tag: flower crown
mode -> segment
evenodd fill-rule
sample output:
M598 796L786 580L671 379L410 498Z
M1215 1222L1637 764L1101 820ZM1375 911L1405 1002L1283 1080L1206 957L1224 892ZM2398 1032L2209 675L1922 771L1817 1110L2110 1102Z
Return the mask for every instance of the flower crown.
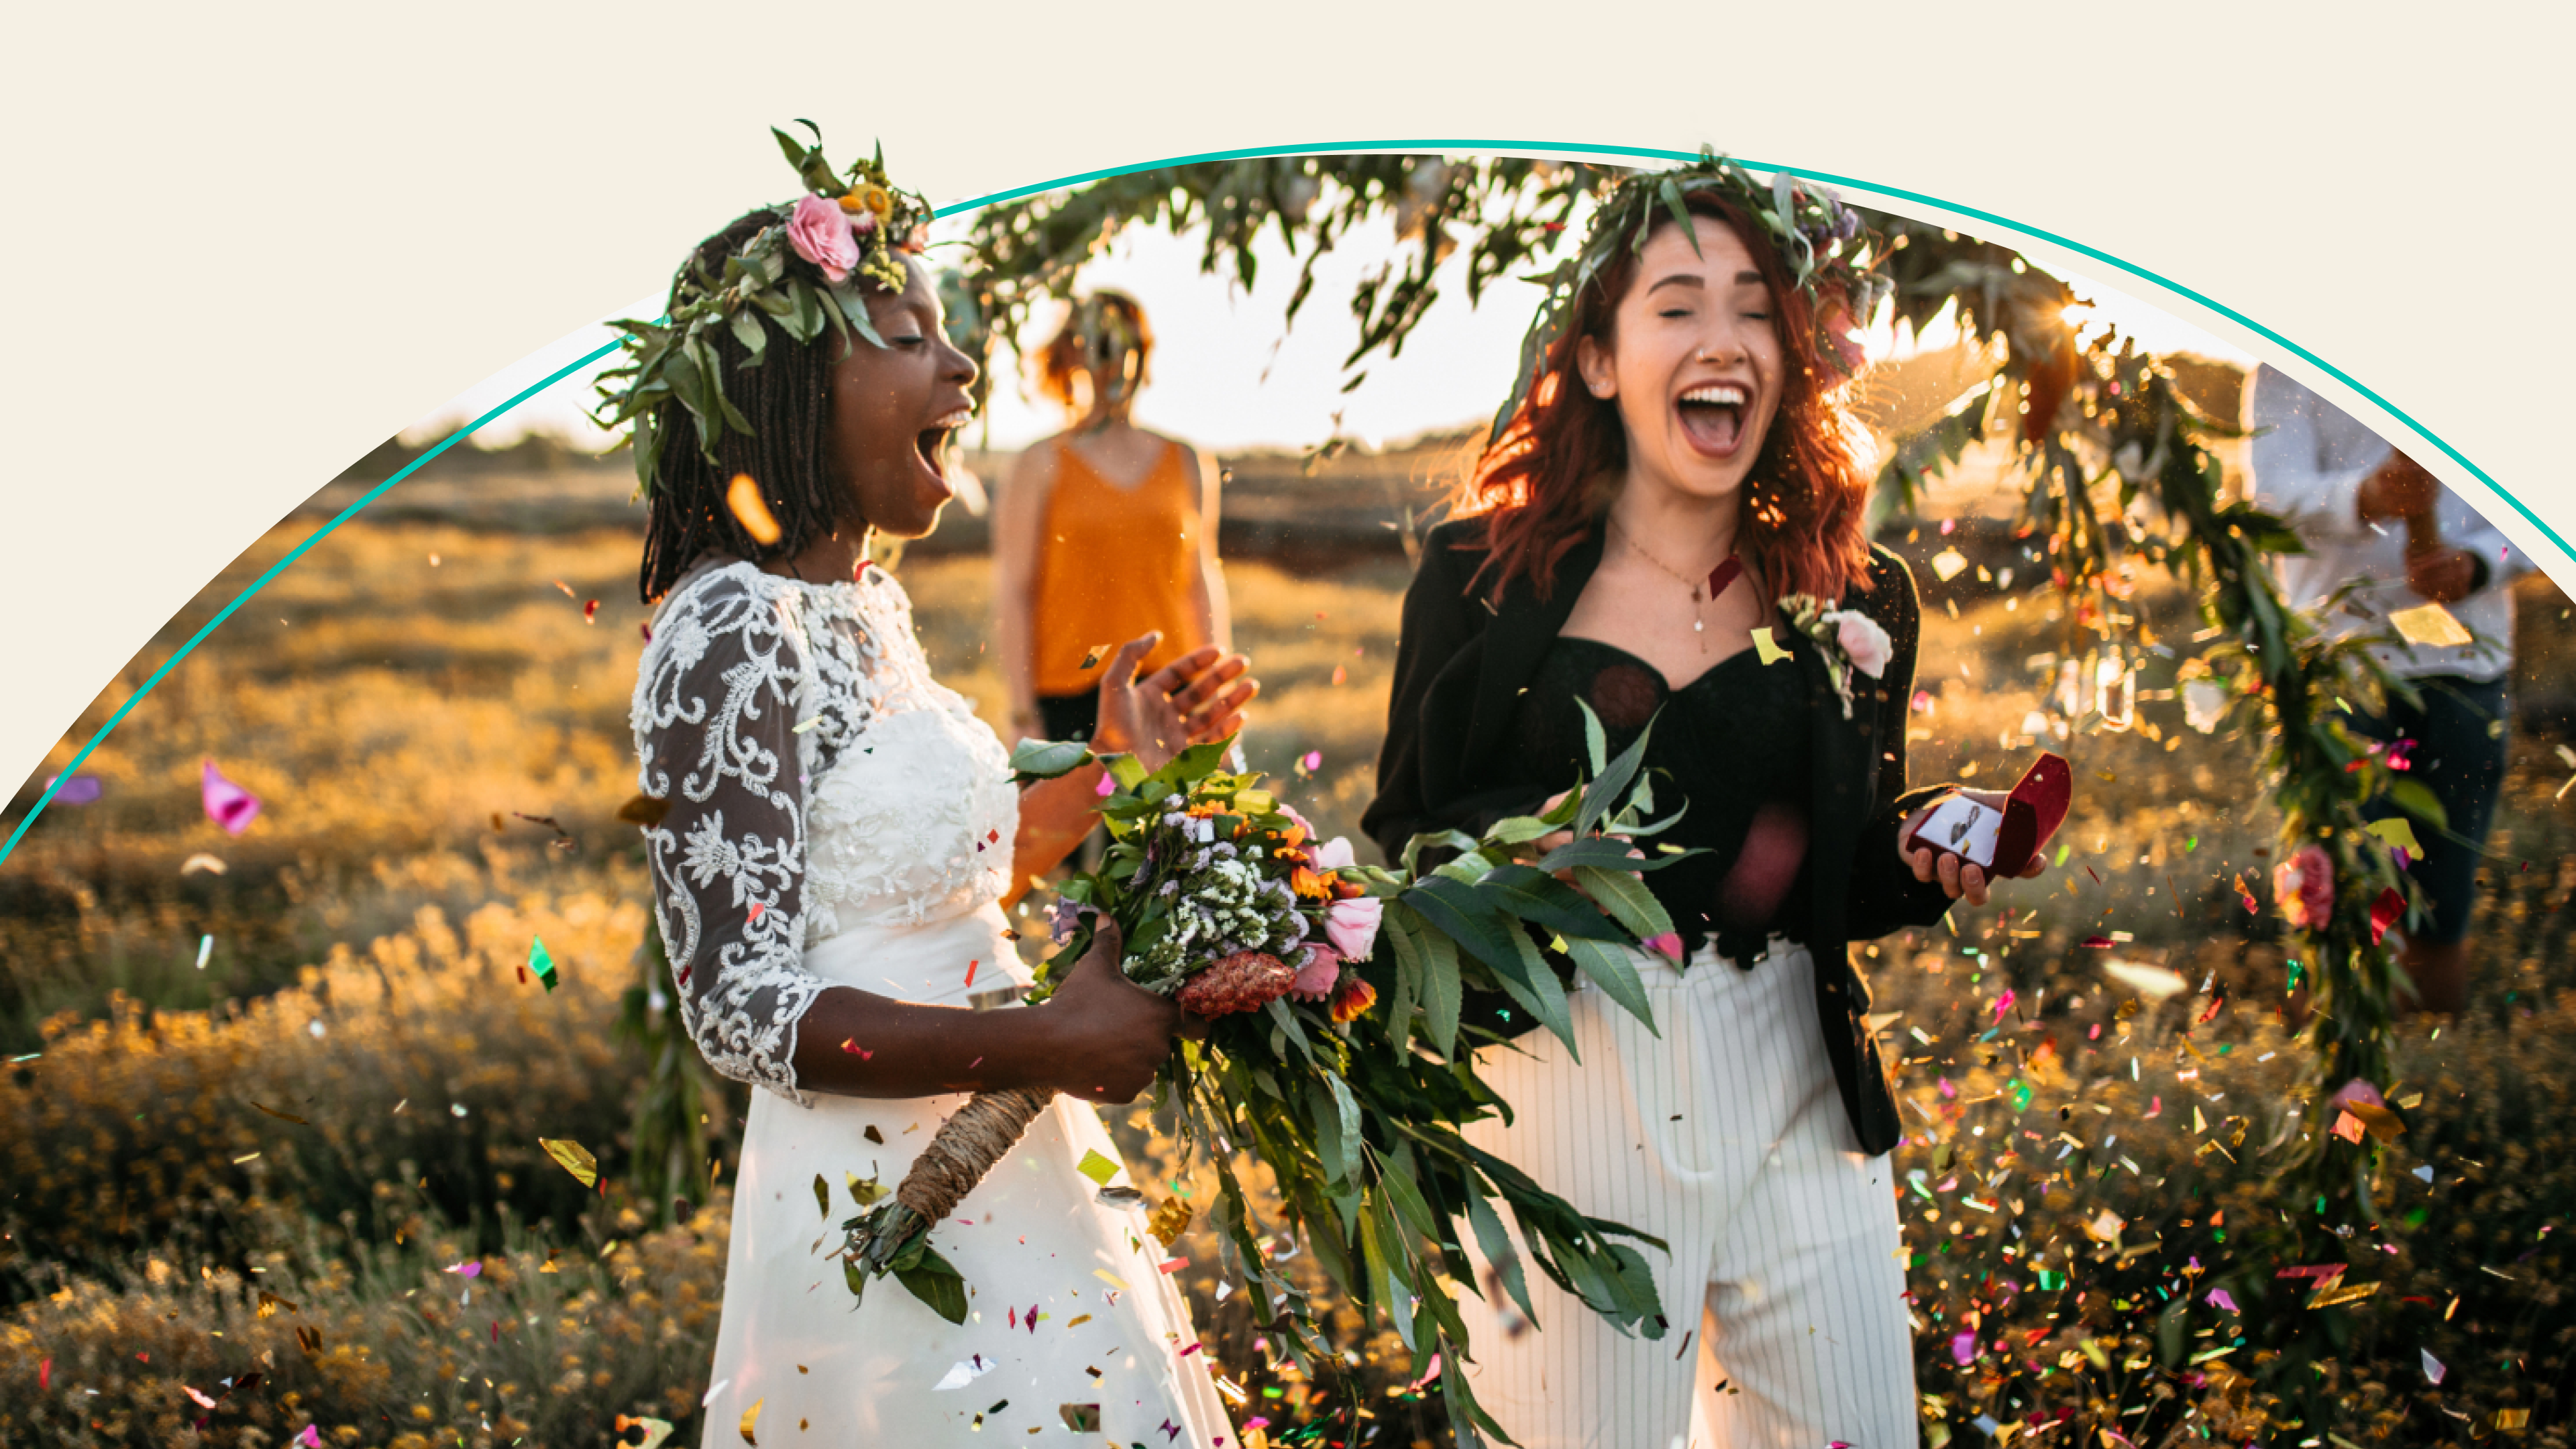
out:
M606 431L632 424L641 496L654 493L663 440L653 420L661 402L677 399L695 421L702 452L710 462L727 428L749 435L753 426L724 394L722 361L712 341L718 329L729 331L749 353L746 367L759 365L769 339L757 313L766 313L795 343L810 343L829 326L846 340L851 329L879 348L887 345L872 325L857 278L899 292L907 283L899 252L919 253L932 208L924 197L889 186L880 147L874 157L837 174L823 156L819 127L800 121L816 138L810 149L774 127L771 132L806 186L805 195L767 209L773 220L726 257L716 273L694 253L676 280L669 312L662 320L615 319L629 361L600 375L596 422Z
M1886 252L1878 237L1864 228L1860 215L1831 190L1777 171L1765 188L1734 161L1704 147L1700 161L1667 171L1629 173L1600 200L1580 249L1538 280L1549 289L1523 341L1514 390L1495 417L1488 443L1498 443L1533 386L1541 361L1564 334L1581 293L1614 267L1622 250L1641 257L1654 225L1663 218L1678 221L1691 236L1687 199L1694 194L1718 192L1745 209L1769 231L1797 288L1812 301L1817 355L1847 379L1863 366L1862 349L1844 333L1870 316L1894 285L1879 268Z

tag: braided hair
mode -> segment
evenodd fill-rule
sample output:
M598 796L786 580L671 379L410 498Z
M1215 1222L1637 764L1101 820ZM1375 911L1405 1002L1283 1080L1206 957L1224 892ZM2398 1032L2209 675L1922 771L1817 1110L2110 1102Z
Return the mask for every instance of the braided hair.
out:
M843 344L830 328L809 342L795 342L763 311L746 310L768 334L759 363L728 329L712 329L708 337L724 372L726 396L752 424L751 430L725 429L709 461L692 416L678 400L666 398L655 407L651 424L662 439L656 487L648 498L639 591L645 604L657 603L698 560L715 551L757 563L797 554L817 539L868 526L830 451L832 375ZM766 227L779 224L773 208L746 214L700 244L673 285L673 304L690 267L720 277L725 260ZM773 542L761 544L727 504L728 490L737 474L751 477L780 532ZM788 267L812 269L812 264L791 254ZM849 345L868 345L853 335Z

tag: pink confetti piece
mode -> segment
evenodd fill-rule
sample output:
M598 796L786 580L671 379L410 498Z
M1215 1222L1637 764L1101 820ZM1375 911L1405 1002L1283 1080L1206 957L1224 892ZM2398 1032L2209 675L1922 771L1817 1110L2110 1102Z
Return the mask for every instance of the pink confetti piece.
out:
M2016 1000L2016 992L2008 987L1994 1003L1992 1008L1995 1019L1999 1022Z
M316 1424L308 1424L295 1438L293 1442L307 1446L307 1449L321 1449L322 1442Z
M217 1407L217 1401L207 1396L192 1386L182 1385L183 1389L187 1396L201 1407L211 1409Z
M1095 790L1096 797L1106 798L1115 792L1116 785L1114 777L1104 771Z
M469 1278L479 1277L482 1266L479 1261L461 1261L445 1268L441 1271Z
M261 811L261 802L248 791L223 776L209 757L203 761L201 786L204 809L208 817L234 837L240 836Z
M1944 1100L1954 1100L1957 1096L1957 1087L1946 1077L1938 1080L1938 1089Z
M1975 1333L1962 1331L1953 1336L1950 1347L1956 1364L1964 1367L1974 1362L1977 1356L1978 1346Z
M2097 934L2089 936L2080 944L2084 947L2095 949L2108 949L2116 944L2107 937Z
M1300 759L1300 764L1304 770L1311 773L1319 769L1322 762L1322 756L1320 751L1310 751Z
M1186 1266L1188 1261L1185 1257L1172 1257L1158 1265L1158 1272L1167 1275L1173 1273Z
M2231 1294L2225 1288L2212 1288L2206 1295L2206 1301L2230 1313L2238 1313L2242 1311L2233 1299Z
M60 805L84 805L96 802L102 795L102 784L97 776L75 774L47 780L47 788L53 790L53 803Z
M764 903L754 900L748 908L748 921L755 923L760 920L767 908Z

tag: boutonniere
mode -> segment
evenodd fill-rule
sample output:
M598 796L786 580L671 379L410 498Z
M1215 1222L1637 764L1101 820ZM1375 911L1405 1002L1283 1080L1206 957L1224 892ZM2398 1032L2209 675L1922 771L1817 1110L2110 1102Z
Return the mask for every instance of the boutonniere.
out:
M1815 596L1796 594L1781 597L1777 604L1794 629L1814 641L1842 702L1844 718L1852 718L1854 702L1852 676L1855 671L1874 679L1882 676L1892 653L1891 639L1879 623L1861 611L1828 608Z

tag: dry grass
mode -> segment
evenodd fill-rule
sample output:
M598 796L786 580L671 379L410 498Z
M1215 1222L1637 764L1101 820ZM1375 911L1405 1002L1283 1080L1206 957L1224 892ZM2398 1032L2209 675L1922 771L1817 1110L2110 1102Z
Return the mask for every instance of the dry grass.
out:
M685 1226L654 1232L618 1183L641 1058L612 1028L641 924L641 869L613 811L632 789L624 709L638 637L631 535L606 529L541 538L422 521L349 526L268 589L140 706L90 764L105 797L48 811L0 872L0 1043L15 1055L0 1146L8 1172L0 1440L276 1444L313 1420L332 1444L601 1443L616 1412L689 1416L703 1387L724 1232L721 1194ZM2329 1425L2284 1426L2279 1371L2230 1346L2236 1322L2205 1299L2221 1283L2249 1309L2274 1266L2239 1256L2269 1205L2259 1149L2283 1129L2300 1058L2277 1019L2283 956L2267 883L2270 827L2244 746L2190 733L2151 670L2137 729L2063 741L2024 733L2048 683L2031 658L2068 647L2043 595L1928 618L1914 775L1998 783L2042 741L2074 757L2080 786L2063 868L1935 931L1878 943L1873 980L1905 1059L1907 1209L1930 1437L1966 1434L1973 1419L2061 1445L2113 1428L2144 1444L2216 1432L2297 1444ZM2505 1407L2536 1408L2530 1442L2561 1442L2575 1327L2554 1288L2576 1153L2559 1120L2576 1078L2566 947L2571 868L2552 741L2519 737L2478 928L2472 1018L2435 1039L2411 1027L2400 1058L2423 1102L2379 1185L2386 1222L2353 1227L2352 1255L2388 1284L2358 1312L2332 1388L2354 1406L2332 1429L2357 1444L2461 1437ZM1370 794L1404 575L1382 564L1314 580L1244 560L1228 566L1239 635L1267 684L1248 749L1329 832L1351 834ZM1365 1406L1382 1444L1435 1436L1390 1333L1359 1342L1347 1382L1306 1386L1266 1367L1257 1329L1198 1265L1182 1274L1216 1362L1276 1431ZM999 717L980 560L923 558L901 567L940 675ZM163 656L293 540L283 529L213 584L70 733L83 740ZM2209 980L2230 1003L2205 1024L2206 994L2120 1017L2128 995L2100 974L2111 954ZM1110 1117L1143 1178L1204 1202L1213 1184L1134 1111ZM267 804L238 841L204 820L195 773L209 755ZM589 1195L536 1149L536 1136L577 1138L598 1152L613 1188ZM2527 585L2528 658L2562 658L2555 593ZM515 978L534 934L565 968L552 996ZM2167 598L2144 601L2149 625L2178 646L2194 627ZM185 1396L256 1369L264 1378L206 1411ZM2451 1366L2439 1393L2426 1392L2419 1349ZM1201 1224L1180 1250L1200 1266L1215 1259ZM2117 1244L2084 1229L2105 1209L2123 1220ZM197 851L223 858L227 873L179 873ZM2131 936L2110 954L2078 945L2096 931ZM2249 916L2232 889L2241 871L2265 909ZM299 1305L259 1319L260 1288ZM322 1332L318 1359L296 1346L296 1324ZM474 1284L436 1270L479 1254Z

